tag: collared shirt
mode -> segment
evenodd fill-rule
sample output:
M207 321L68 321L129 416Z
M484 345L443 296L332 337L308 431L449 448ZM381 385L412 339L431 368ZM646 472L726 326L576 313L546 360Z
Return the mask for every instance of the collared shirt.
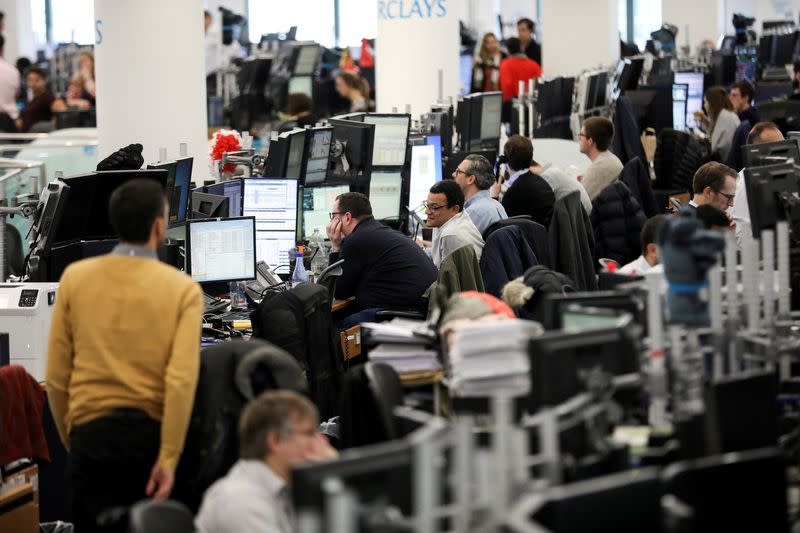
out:
M481 190L465 202L464 209L468 214L473 223L481 234L492 224L497 221L508 218L505 210L501 203L491 198L489 190Z
M16 104L17 94L20 86L21 80L20 74L16 67L10 64L0 57L0 112L5 112L13 119L18 118L19 112Z
M215 482L205 493L201 507L194 523L200 533L249 533L253 532L274 533L291 533L293 519L288 488L283 480L270 469L263 461L239 459L225 477Z
M652 266L650 266L645 257L642 254L639 258L625 265L619 269L618 273L634 276L642 275L649 272L659 272L663 271L663 267L659 264Z
M150 258L154 259L158 259L157 252L144 246L135 245L123 243L118 243L111 252L112 255L131 256Z
M519 170L512 174L506 182L509 188L516 181L518 177L529 170L530 169L524 168L526 169Z
M481 235L469 216L463 211L453 217L440 227L433 229L432 258L434 265L439 268L444 258L456 250L466 245L472 245L475 251L477 258L480 259L484 243Z
M735 201L733 206L729 208L728 212L731 216L736 224L735 231L738 248L742 248L745 242L753 241L750 215L744 174L744 168L739 173L737 177L735 193Z
M695 209L699 207L699 206L694 200L690 200L688 203L688 206Z

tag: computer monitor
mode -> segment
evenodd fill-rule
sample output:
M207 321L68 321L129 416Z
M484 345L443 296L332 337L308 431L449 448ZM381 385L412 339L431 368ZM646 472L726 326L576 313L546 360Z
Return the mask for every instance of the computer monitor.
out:
M736 81L748 81L755 86L758 76L758 46L738 46L735 48L736 60L736 66L737 70Z
M535 310L535 319L541 322L545 330L558 330L564 327L563 319L564 313L570 306L577 305L585 307L611 309L630 313L636 323L642 326L646 326L646 315L641 303L631 294L618 291L598 291L596 292L577 292L561 294L552 293L546 295L541 301L540 307Z
M367 186L372 168L375 124L361 123L350 120L329 119L329 124L333 127L331 153L332 151L327 181L332 182L347 183L362 188ZM341 155L334 155L334 147L342 147ZM347 168L342 161L342 157L347 162Z
M694 113L698 111L703 112L704 84L704 73L700 72L675 72L673 75L673 84L684 84L688 86L688 94L686 102L686 123L687 127L700 127L694 117Z
M800 173L800 168L792 163L756 167L745 167L744 176L751 219L753 238L760 238L761 232L767 229L774 229L777 222L783 220L792 220L800 210L800 184L798 180ZM787 217L787 209L790 213Z
M368 194L372 208L374 218L378 220L394 219L398 219L400 214L402 183L402 177L400 171L373 170L370 181L369 194Z
M354 112L333 116L332 119L341 120L348 120L358 122L364 122L364 117L365 119L366 113L364 112Z
M297 45L297 48L292 75L296 76L311 76L315 73L320 53L320 48L317 43Z
M330 154L333 128L326 127L312 128L309 133L310 137L308 142L305 171L302 181L303 186L311 186L320 184L326 181Z
M400 167L405 164L410 124L410 115L404 114L369 114L364 117L364 123L375 125L372 165L374 167L383 166Z
M287 94L294 94L298 93L306 95L313 98L313 76L295 76L289 79L287 89Z
M421 209L422 202L426 200L429 190L436 182L441 181L442 176L441 152L435 141L437 140L433 139L433 144L428 144L420 146L411 146L411 153L410 177L409 194L409 200L408 205L413 210Z
M598 79L596 75L590 75L592 76L587 76L586 89L583 94L584 99L583 104L584 111L588 111L592 110L595 106L597 97Z
M302 207L302 238L306 239L313 234L314 229L319 229L323 237L326 233L326 227L330 220L329 214L333 211L334 200L340 195L351 191L348 185L320 185L322 186L308 187L303 188Z
M606 106L608 97L608 72L601 72L597 74L596 91L595 107L602 107Z
M230 216L230 202L229 198L223 195L210 194L197 191L192 191L192 219L222 218Z
M644 58L639 57L621 59L618 64L615 79L614 98L624 94L625 92L637 89L644 63Z
M207 186L206 190L208 194L227 197L229 200L229 216L234 217L238 217L242 216L242 201L243 187L241 179L234 179Z
M248 178L243 181L244 188L243 197L243 216L255 216L256 224L256 260L265 262L276 274L289 274L289 252L297 243L298 207L298 180L294 178Z
M475 93L469 101L472 108L470 112L469 143L469 150L486 149L497 149L499 145L502 102L502 92L497 92Z
M67 205L70 188L64 180L53 180L42 192L40 196L40 202L43 206L40 214L33 224L33 234L36 239L30 250L39 250L44 253L48 252L55 241L57 231ZM34 279L31 281L43 281L43 279Z
M72 240L109 238L117 235L110 222L108 214L109 200L115 188L132 179L143 178L156 180L165 188L168 177L168 171L161 169L149 169L145 170L127 170L94 172L63 178L63 180L70 188L61 220L55 230L55 238L53 244Z
M796 32L780 34L775 36L775 42L773 64L776 66L783 66L792 63L796 36Z
M296 128L279 135L277 140L270 143L269 150L263 173L264 177L277 178L287 177L299 179L302 173L308 133L306 129Z
M561 320L562 326L562 330L568 332L578 332L588 330L623 326L626 323L632 319L630 313L616 309L596 307L589 307L578 304L569 304L563 310Z
M215 282L252 280L256 278L255 231L255 217L236 217L188 221L186 231L186 271L195 282Z
M779 164L791 161L800 165L800 140L796 139L789 139L789 140L753 145L746 145L742 147L742 151L745 167L754 167Z
M193 164L193 157L186 157L177 160L172 202L170 211L171 221L176 225L185 221L188 215L190 193ZM173 210L174 203L177 203L177 209ZM174 213L175 219L171 220Z
M168 162L161 162L147 165L147 169L162 169L167 171L167 180L165 186L165 191L169 204L169 218L168 222L172 224L177 221L177 212L179 201L175 201L175 180L177 168L177 161L170 161Z
M672 84L672 113L673 129L681 131L686 130L686 112L688 97L689 84Z

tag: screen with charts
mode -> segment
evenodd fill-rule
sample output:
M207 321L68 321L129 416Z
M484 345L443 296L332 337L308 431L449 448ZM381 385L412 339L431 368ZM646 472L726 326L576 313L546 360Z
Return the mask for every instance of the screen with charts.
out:
M684 84L688 85L688 94L686 110L686 127L699 127L694 117L694 112L703 110L704 82L704 74L701 72L675 72L674 75L673 83L678 84Z
M368 115L363 118L365 123L375 125L373 155L372 166L403 166L405 162L405 157L408 140L410 117L406 115L383 116L379 115Z
M301 46L297 53L297 57L294 68L293 74L296 76L309 76L313 75L316 67L317 58L319 54L319 47L317 44Z
M369 196L374 218L380 220L398 218L400 214L400 210L402 183L402 178L400 172L373 171L370 180Z
M422 202L426 200L430 188L434 183L442 180L441 140L440 136L428 136L426 140L427 145L412 146L410 173L409 201L408 206L416 212L422 212Z
M311 136L308 145L308 154L304 184L305 186L319 184L324 182L327 176L332 136L332 129L327 128L319 130L312 130Z
M289 250L296 245L298 186L298 180L290 178L248 178L244 180L243 215L256 217L256 257L258 261L264 261L276 274L289 274Z
M238 179L221 182L207 186L207 193L227 197L229 198L229 215L232 217L242 216L242 181Z
M292 94L299 93L304 94L310 97L313 97L313 78L310 76L296 76L289 79L287 91L287 94Z
M500 138L501 122L502 94L495 95L485 95L483 98L481 112L481 139L489 139Z
M293 132L289 137L289 146L287 158L287 163L285 177L294 178L299 179L301 172L307 132L304 130L297 132Z
M248 280L255 279L255 220L251 217L191 221L187 222L187 271L195 282L211 282Z
M333 205L337 197L342 194L349 192L349 185L335 185L333 186L322 186L303 189L302 213L303 227L303 238L307 238L312 235L315 228L320 230L320 232L325 238L326 234L326 227L330 220L330 214L333 210Z
M686 130L686 110L688 95L688 85L684 84L673 84L672 87L673 123L673 129L680 131Z

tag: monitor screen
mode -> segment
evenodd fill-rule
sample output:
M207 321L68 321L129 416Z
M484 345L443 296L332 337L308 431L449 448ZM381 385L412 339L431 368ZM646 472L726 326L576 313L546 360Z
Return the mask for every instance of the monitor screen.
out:
M608 80L608 72L602 72L597 75L595 98L594 107L604 107L607 102Z
M289 145L286 166L285 177L294 178L299 179L301 173L307 133L305 130L293 133L289 136Z
M189 157L177 160L174 187L170 210L170 222L181 223L186 220L188 207L191 183L193 162L193 158ZM174 214L175 220L172 219Z
M333 211L333 205L335 200L339 195L350 192L349 185L335 185L331 186L308 187L303 189L302 211L303 231L303 238L307 238L312 235L315 228L320 230L323 237L326 233L326 227L330 220L329 214Z
M293 74L296 76L310 76L314 74L316 68L317 58L319 54L319 47L316 43L312 45L308 45L300 46L298 51Z
M699 127L694 117L694 112L703 110L704 84L704 74L701 72L675 72L672 83L688 85L688 93L686 109L686 123L687 127Z
M194 281L199 282L239 281L255 279L256 258L255 253L255 220L252 216L238 218L212 219L187 222L186 241L186 270Z
M688 84L673 84L672 87L673 123L673 129L681 131L686 129L686 110L688 95Z
M327 176L332 136L332 129L326 128L312 131L308 148L308 153L304 183L305 186L319 184L324 182Z
M369 196L371 206L374 218L378 220L391 219L399 218L400 210L402 183L402 178L400 172L393 172L377 171L373 170L370 181Z
M313 97L313 78L310 76L295 76L290 78L288 82L287 94L292 94L299 93L304 94L310 97Z
M368 115L364 117L364 122L368 124L374 124L375 128L372 166L403 166L405 162L406 151L408 143L408 139L410 119L409 115Z
M242 181L238 179L213 184L207 187L208 194L212 194L222 196L229 198L229 216L236 217L242 216Z
M412 210L421 211L422 207L422 202L426 200L430 188L438 181L442 180L441 153L437 153L437 147L434 145L425 145L421 146L412 146L409 195L409 206ZM437 165L437 158L439 162Z
M266 178L248 178L243 181L244 187L242 215L256 217L256 257L258 261L264 261L276 274L289 274L289 250L296 245L298 186L298 179Z
M492 94L490 95L485 95L482 99L481 116L480 137L483 140L500 138L501 120L502 94Z
M161 162L154 164L148 164L147 169L162 169L167 171L167 179L165 187L165 192L170 206L169 213L169 224L174 224L178 222L179 198L176 198L175 189L175 181L177 169L177 162L173 161L168 162Z

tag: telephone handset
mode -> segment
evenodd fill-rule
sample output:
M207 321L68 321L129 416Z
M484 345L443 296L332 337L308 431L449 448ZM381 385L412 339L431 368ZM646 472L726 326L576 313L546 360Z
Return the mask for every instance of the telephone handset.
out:
M256 265L256 280L248 282L246 285L247 292L251 299L257 301L261 300L265 290L274 286L283 284L283 282L270 268L264 261L259 261Z

